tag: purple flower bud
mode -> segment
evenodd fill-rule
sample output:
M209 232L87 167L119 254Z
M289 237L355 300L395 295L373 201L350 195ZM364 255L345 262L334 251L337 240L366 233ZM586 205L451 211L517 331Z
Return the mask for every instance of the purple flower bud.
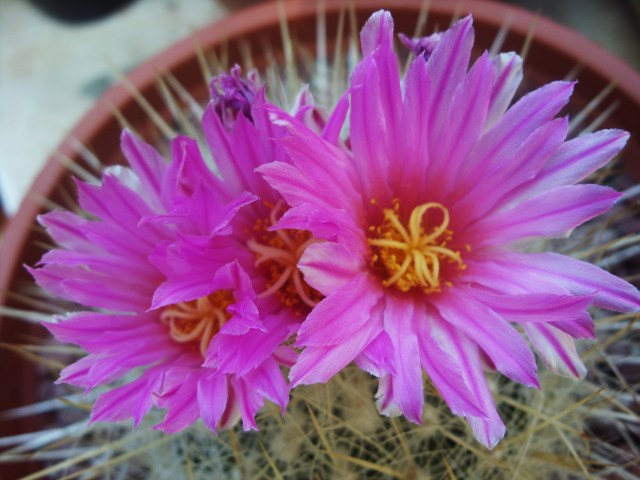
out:
M442 33L438 32L425 37L415 38L412 39L401 33L398 36L403 44L417 57L421 55L426 59L428 59L433 51L440 41L442 37Z
M251 111L251 107L256 93L261 86L261 82L258 74L255 69L250 70L246 76L246 79L241 77L241 70L240 66L236 64L231 68L230 73L223 73L213 78L210 84L210 92L215 111L220 117L225 127L231 128L240 111L250 120L252 120Z

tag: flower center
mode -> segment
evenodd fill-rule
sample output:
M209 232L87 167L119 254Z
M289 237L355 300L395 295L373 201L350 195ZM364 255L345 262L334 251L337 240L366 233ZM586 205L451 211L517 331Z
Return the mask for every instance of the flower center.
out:
M401 291L406 292L416 287L428 293L441 291L443 261L455 265L459 269L466 269L459 252L446 246L451 242L453 233L449 228L449 212L444 206L435 202L425 203L414 208L405 227L399 218L400 203L394 199L393 208L383 209L384 221L378 226L369 227L370 237L368 241L372 251L371 266L380 273L384 279L382 283L386 287L393 286Z
M322 295L305 282L297 265L300 258L307 246L315 241L307 230L280 230L270 231L269 227L276 223L283 204L280 200L271 210L270 216L267 220L259 219L254 226L255 237L247 243L248 248L257 255L255 264L267 276L267 289L259 294L257 298L264 298L275 294L284 306L290 307L299 312L308 306L312 308L322 299Z
M211 340L220 330L224 324L231 316L226 309L234 300L232 292L228 290L219 290L208 296L191 301L179 303L165 308L160 317L161 321L169 326L171 339L181 343L192 343L199 346L200 353L204 357Z

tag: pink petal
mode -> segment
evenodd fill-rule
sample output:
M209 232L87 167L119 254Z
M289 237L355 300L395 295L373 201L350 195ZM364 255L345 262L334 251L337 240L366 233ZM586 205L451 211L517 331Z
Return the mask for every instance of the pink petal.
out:
M395 373L388 376L391 387L382 392L377 398L377 404L379 411L383 414L398 411L414 423L422 424L422 411L424 400L422 377L420 362L416 361L420 356L417 336L413 327L414 321L414 304L410 301L389 297L388 296L384 313L384 328L392 342Z
M273 355L279 345L286 341L293 332L296 325L291 323L291 316L287 311L266 317L262 325L263 329L252 328L240 335L232 335L222 331L213 337L212 341L207 351L204 366L214 368L223 373L231 373L241 376L246 375Z
M212 279L208 276L203 275L183 276L175 276L159 286L154 293L153 297L153 301L148 310L150 311L159 309L163 307L197 299L207 296L213 292L213 288L211 285Z
M316 134L320 134L324 128L325 120L320 108L317 107L315 100L308 84L303 84L297 94L290 110L291 115L306 126ZM266 115L267 119L268 121L268 115Z
M394 27L393 20L390 13L384 10L379 10L371 15L363 27L360 33L360 37L363 54L365 56L372 54L378 47L392 48L393 44L393 33Z
M162 190L165 195L190 197L198 185L203 184L213 188L222 188L221 182L205 162L197 142L195 139L183 135L179 135L172 140L171 144L171 148L173 160L169 170L169 174L165 176ZM167 198L166 204L170 204L173 200Z
M104 356L90 354L67 366L61 371L60 377L55 383L66 383L87 389L89 384L88 376L91 368L95 363L101 360Z
M474 39L473 22L470 15L457 22L443 34L441 39L432 53L427 63L428 72L431 90L431 101L429 113L429 139L434 142L446 130L446 120L450 103L459 84L463 82L466 75Z
M231 194L237 194L243 191L250 191L262 198L274 198L273 194L260 176L253 172L257 167L265 163L276 160L271 139L273 135L265 136L260 134L250 120L243 115L238 115L231 131L227 130L211 104L207 108L203 117L202 124L203 130L211 152L215 152L215 162L228 189ZM259 112L255 119L258 120L260 116Z
M37 269L27 268L40 287L57 296L66 299L91 307L124 312L143 312L148 308L150 300L149 293L130 286L125 277L117 284L115 278L95 272L88 271L78 268L56 265L52 265ZM150 278L150 284L154 279Z
M155 323L136 328L131 328L126 331L111 331L105 324L105 331L90 339L86 338L78 343L88 352L93 353L111 355L116 357L124 352L134 352L144 358L143 363L153 363L164 358L179 348L171 339L167 333L167 329L156 318ZM135 355L127 353L125 357L129 355Z
M456 287L447 289L439 298L434 299L434 305L445 320L465 334L481 348L493 362L498 370L511 379L530 387L539 387L534 356L526 343L519 333L506 321L494 312L475 300L469 295L463 292L461 288Z
M465 168L461 169L459 185L468 186L474 185L478 178L482 178L485 171L492 170L494 166L505 164L508 160L529 135L536 129L553 118L568 101L573 89L573 84L566 82L552 82L522 97L515 105L511 107L498 123L483 136L465 163Z
M164 306L192 300L206 296L217 289L215 277L217 271L225 265L238 261L250 266L254 261L254 256L247 248L230 238L216 238L212 240L206 237L198 236L182 236L174 243L165 242L159 245L149 259L166 277L166 281L158 287L154 294L151 309L156 309Z
M238 394L236 385L231 381L229 381L228 388L228 395L227 406L219 422L219 429L224 430L233 428L241 418L240 406L238 400Z
M252 109L253 122L262 140L260 143L261 150L261 156L254 158L255 164L254 170L260 165L274 161L290 161L284 149L278 144L278 140L287 135L286 129L271 120L272 112L275 106L266 99L266 94L263 87L256 95ZM319 114L317 108L312 109L316 114L305 115L303 112L295 110L295 105L290 114L295 118L300 113L304 119L299 120L303 125L308 126L303 122L311 120L310 129L318 128L320 123L324 122L323 118L318 118ZM261 184L266 190L250 190L263 198L277 200L279 197L268 186L261 178ZM301 105L301 110L309 112L312 104ZM309 99L313 104L313 98ZM302 86L301 90L306 87Z
M226 265L216 272L213 284L215 290L232 290L234 297L234 303L227 307L227 312L232 315L231 319L225 323L220 332L227 335L239 335L253 328L264 331L265 329L260 319L260 315L255 304L255 292L253 288L251 280L247 274L237 261Z
M545 294L550 293L568 295L573 294L567 289L548 281L542 276L529 273L525 275L512 275L510 269L511 265L507 266L502 260L510 256L513 251L509 250L486 248L488 249L476 251L474 256L466 259L467 268L460 276L460 281L468 285L477 284L480 288L499 295L515 295L533 293Z
M466 221L470 222L477 219L483 219L497 205L503 209L512 201L509 192L533 178L563 142L567 134L568 128L568 120L566 117L549 121L536 129L511 156L504 164L496 165L493 170L488 171L482 180L477 182L472 188L455 206L455 211L469 212Z
M376 86L372 85L376 80L372 77L365 79L359 79L359 68L354 72L351 79L352 91L351 95L353 108L357 108L355 104L360 102L360 95L367 95L366 91L370 86L379 90L379 96L369 98L374 99L384 118L388 137L379 137L377 141L387 144L385 148L387 152L392 152L389 142L398 137L402 130L402 96L400 86L400 78L398 61L393 51L393 20L390 13L385 11L378 11L371 16L361 31L361 40L364 57L371 56L374 60L379 82ZM358 151L353 144L353 132L362 129L353 124L354 118L352 117L350 128L352 135L352 144L354 153L359 161L360 159ZM393 177L396 169L387 170L387 174Z
M132 418L134 428L138 426L153 404L153 398L152 393L159 387L162 377L162 368L149 368L137 379L125 385L113 389L100 395L93 407L89 424L96 422L118 422Z
M147 203L148 203L145 197L145 193L141 184L140 180L135 173L130 167L119 165L113 165L103 168L102 173L103 177L108 176L112 178L123 186L134 192Z
M110 225L115 225L126 230L130 240L152 247L155 242L162 240L164 236L162 230L150 225L139 226L141 219L154 213L150 206L135 192L118 181L114 176L104 174L102 180L102 186L91 185L83 182L77 182L79 204L82 208L98 217Z
M293 206L299 205L306 202L313 202L316 197L316 193L308 189L308 182L301 170L297 166L284 162L275 161L259 167L258 172L262 174L268 183L283 196L287 203ZM324 203L324 197L321 201Z
M298 264L304 275L304 281L327 297L352 280L363 268L363 258L348 249L341 243L321 242L312 244L307 247Z
M535 350L540 356L547 367L557 374L569 377L578 378L583 378L586 374L586 368L580 359L573 340L569 335L550 325L538 324L525 324L524 328Z
M387 195L388 184L396 184L401 174L401 169L393 168L394 156L398 153L394 147L395 141L401 134L403 128L402 117L402 99L398 61L393 51L393 21L389 12L379 11L372 15L361 31L361 42L365 59L356 68L351 77L351 99L350 138L356 167L364 187L364 195L370 199L375 197L384 204L391 200ZM377 112L376 116L368 115Z
M621 194L610 188L597 185L573 185L558 188L527 200L509 210L493 214L465 232L465 238L475 249L490 242L494 245L504 244L529 237L541 237L566 236L575 227L607 211L615 202Z
M85 336L94 336L105 331L107 325L109 330L124 331L147 324L150 320L148 316L144 315L135 315L135 316L111 314L105 314L94 312L79 312L63 316L55 316L55 322L42 322L41 324L53 334L54 334L57 340L64 343L76 343Z
M503 250L492 254L483 263L484 273L476 278L488 275L494 279L499 279L500 283L509 283L520 282L534 292L541 282L543 291L548 291L549 285L554 286L562 292L568 291L575 295L583 296L594 295L593 304L606 309L623 312L640 311L640 292L632 285L592 264L551 252L534 254L523 254ZM470 261L469 269L471 272L472 266Z
M158 272L143 258L130 259L108 254L96 252L86 252L74 250L53 249L44 254L40 261L48 269L59 267L66 269L75 269L89 272L97 278L108 278L119 281L126 279L122 284L122 288L128 288L136 291L145 296L150 296L154 288L154 280L158 279Z
M327 381L353 360L379 335L382 330L381 320L382 308L379 306L373 309L371 316L371 321L365 322L363 326L341 344L324 347L309 346L304 349L300 355L295 365L291 368L289 376L292 388L298 385L304 384L323 383Z
M394 417L402 415L403 413L399 408L397 403L393 401L394 396L393 387L392 376L389 374L380 377L377 391L375 395L376 402L376 406L380 414L390 417Z
M368 57L359 63L351 78L350 140L353 153L353 163L357 173L363 198L367 200L375 199L381 204L388 204L392 198L390 187L389 176L392 164L400 161L396 151L390 152L387 144L394 138L392 120L385 115L388 104L388 100L383 97L381 73L374 57Z
M490 107L485 126L487 130L491 129L501 118L504 113L507 109L523 77L522 70L523 59L513 51L506 53L501 53L493 58L495 72L495 76L490 103Z
M361 209L361 198L354 186L359 183L350 160L344 152L337 147L325 141L289 115L274 107L270 109L272 121L286 130L287 134L277 142L282 146L297 169L292 171L297 174L296 179L291 179L287 184L282 176L285 167L280 165L278 179L299 195L300 201L295 197L291 199L281 192L290 205L295 206L305 199L312 199L322 205L338 208ZM262 173L270 184L280 192L280 187L274 185L272 178L275 173L271 165L263 165L255 170ZM301 190L307 185L317 182L326 186L321 189L312 189L304 194ZM296 191L295 184L296 180L300 183Z
M53 211L46 214L38 216L38 222L47 229L48 234L55 240L57 244L67 249L82 252L98 252L99 248L87 240L84 227L89 221L84 218L70 212L64 211Z
M273 359L268 359L259 367L253 370L244 377L245 381L257 395L261 396L280 406L282 414L284 414L289 398L289 389L286 381L282 374L278 365Z
M476 144L483 129L489 105L492 83L492 64L490 58L486 52L475 63L469 72L457 87L449 104L445 122L446 128L438 135L433 138L430 144L430 158L432 163L428 174L431 180L427 189L440 190L447 192L454 186L455 174L468 154Z
M312 93L311 92L308 84L303 84L297 94L294 101L292 106L291 111L294 116L303 111L316 107L316 103Z
M275 349L273 356L275 361L281 365L289 368L294 365L298 357L298 353L293 348L286 345L280 345Z
M156 352L159 360L173 350L173 346L167 334L166 329L159 321L157 317L144 315L135 316L103 314L87 312L80 312L56 323L48 322L41 323L61 342L78 344L91 353L120 355L123 351L134 350L147 353Z
M152 364L158 361L158 356L156 352L130 351L120 355L103 355L91 354L68 366L62 370L59 378L58 383L68 383L83 387L88 391L100 385L109 383L122 376L135 368Z
M309 230L315 238L343 244L358 253L362 252L366 245L361 227L353 216L347 210L321 206L311 203L305 203L289 209L270 230L287 229Z
M405 93L403 109L404 115L403 125L406 145L399 144L404 156L403 161L402 175L399 185L420 184L427 180L426 173L430 164L429 147L429 137L424 133L429 131L428 114L431 101L431 90L426 63L423 57L419 56L413 60L405 77ZM404 199L411 204L418 203L421 193L419 189L407 189Z
M383 329L377 337L372 340L369 344L355 360L356 364L362 369L375 376L382 377L388 374L395 374L395 362L394 347L388 334Z
M258 197L248 192L243 192L224 204L221 199L211 187L203 184L200 184L189 201L189 209L186 213L189 219L197 228L198 233L211 236L231 233L229 226L231 222L242 208L258 200Z
M435 314L432 319L433 334L437 340L460 367L466 384L472 393L477 406L485 414L481 416L468 416L467 420L472 428L475 438L489 449L494 448L504 435L506 430L505 426L497 412L493 397L485 376L482 365L481 353L477 345L458 330Z
M561 145L538 175L520 190L520 194L529 197L541 192L546 191L558 186L573 184L583 179L593 172L607 163L623 148L629 137L629 133L619 130L603 130L572 139Z
M568 334L572 337L578 339L596 339L595 332L595 325L591 317L588 312L585 312L573 320L566 320L553 322L549 322L551 325Z
M542 323L571 320L586 312L593 300L593 295L583 296L563 295L538 293L498 295L471 288L466 291L478 301L495 312L508 321L522 323Z
M255 422L255 417L257 413L262 407L264 403L263 397L254 392L251 385L244 379L240 378L233 381L236 397L236 401L238 405L243 425L243 429L246 431L253 430L259 430Z
M156 404L161 408L166 409L166 414L162 422L153 427L154 430L160 430L169 434L173 434L181 431L197 421L200 415L199 405L197 400L197 391L199 383L203 373L194 371L185 371L181 368L180 382L170 392L156 395Z
M344 125L349 109L350 104L349 100L350 90L347 90L338 101L324 127L322 133L322 138L330 144L337 145L340 139L340 134Z
M151 244L144 242L132 242L130 233L128 229L120 225L109 222L91 221L87 221L82 227L87 240L106 252L123 258L123 260L139 263L148 256L153 247Z
M163 207L161 199L161 185L162 179L167 169L167 164L157 151L151 146L142 141L127 129L124 129L121 136L121 149L131 167L136 174L140 181L147 201L156 211L162 211Z
M422 366L433 384L454 414L464 416L484 417L486 415L481 408L476 405L477 400L467 386L461 369L456 360L436 339L432 331L431 325L434 321L431 317L438 314L432 311L424 311L421 318L416 318L416 324L418 328L418 341L420 348L420 357Z
M324 347L344 344L369 322L371 310L382 296L382 289L367 271L359 274L320 302L311 312L298 330L296 346L305 346Z
M228 382L227 375L221 374L211 374L213 375L204 376L197 382L197 401L203 423L214 433L218 430L218 425L227 407L228 393Z
M151 310L204 297L221 290L230 290L234 296L234 303L228 306L226 310L233 317L220 329L223 334L238 335L244 333L251 328L264 329L260 320L258 310L254 303L255 299L255 293L249 277L236 260L216 269L215 265L208 263L205 268L211 268L209 275L204 272L194 272L193 282L189 284L189 278L178 277L177 281L171 281L162 285L156 292Z

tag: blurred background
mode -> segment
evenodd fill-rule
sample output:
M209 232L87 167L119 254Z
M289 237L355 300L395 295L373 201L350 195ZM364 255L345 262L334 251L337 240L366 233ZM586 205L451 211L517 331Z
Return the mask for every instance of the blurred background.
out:
M240 0L0 0L0 200L6 216L14 213L40 168L66 134L107 88L117 81L119 72L126 73L150 57L207 24L223 19L235 10L259 1ZM640 0L511 0L506 3L519 5L571 27L625 60L640 71Z

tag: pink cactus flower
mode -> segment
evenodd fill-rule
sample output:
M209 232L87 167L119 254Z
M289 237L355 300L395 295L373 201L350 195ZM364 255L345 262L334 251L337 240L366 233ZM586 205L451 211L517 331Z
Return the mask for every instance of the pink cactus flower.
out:
M482 55L468 68L474 35L470 16L457 22L438 39L429 55L417 55L403 79L393 49L393 23L389 12L374 13L360 33L364 57L351 77L349 119L351 152L337 147L286 114L272 108L272 120L289 131L279 142L290 155L291 163L275 162L257 168L291 207L278 223L278 228L308 230L321 241L308 246L299 263L307 283L325 296L301 324L295 345L303 350L289 374L293 386L325 382L351 362L379 378L378 410L385 415L401 415L421 424L424 399L423 370L455 414L466 417L478 441L492 449L505 433L483 370L496 369L509 378L530 387L540 386L532 346L547 367L561 374L582 378L586 370L575 349L574 338L593 338L593 323L587 309L592 305L616 311L634 311L640 308L640 295L632 285L588 263L554 253L525 253L529 239L567 236L575 227L609 209L620 195L608 187L576 183L609 161L626 144L627 132L606 130L567 140L568 118L555 118L570 97L574 84L556 81L530 93L509 107L521 77L521 60L516 54ZM338 108L346 118L343 101Z
M216 176L203 160L195 140L181 136L172 141L172 161L168 165L153 148L126 131L122 134L122 150L131 167L112 167L105 170L100 186L78 182L79 205L91 218L60 210L42 216L40 220L60 247L45 254L39 268L29 269L40 286L54 295L91 308L44 324L58 340L80 345L89 354L63 370L59 381L89 389L117 381L129 382L100 394L93 408L90 421L118 421L132 419L136 427L153 405L167 411L164 421L154 427L169 433L180 431L200 419L213 431L231 427L241 418L244 429L257 429L254 416L267 399L285 409L290 391L280 366L291 366L296 353L284 343L295 331L303 316L320 297L304 282L296 265L311 236L306 232L270 232L269 228L283 212L281 197L253 169L275 159L286 161L283 150L272 141L282 129L273 126L261 106L265 97L254 73L246 82L235 68L230 75L222 75L212 81L212 100L203 119L203 128L221 176ZM294 111L304 116L313 106L305 89Z

